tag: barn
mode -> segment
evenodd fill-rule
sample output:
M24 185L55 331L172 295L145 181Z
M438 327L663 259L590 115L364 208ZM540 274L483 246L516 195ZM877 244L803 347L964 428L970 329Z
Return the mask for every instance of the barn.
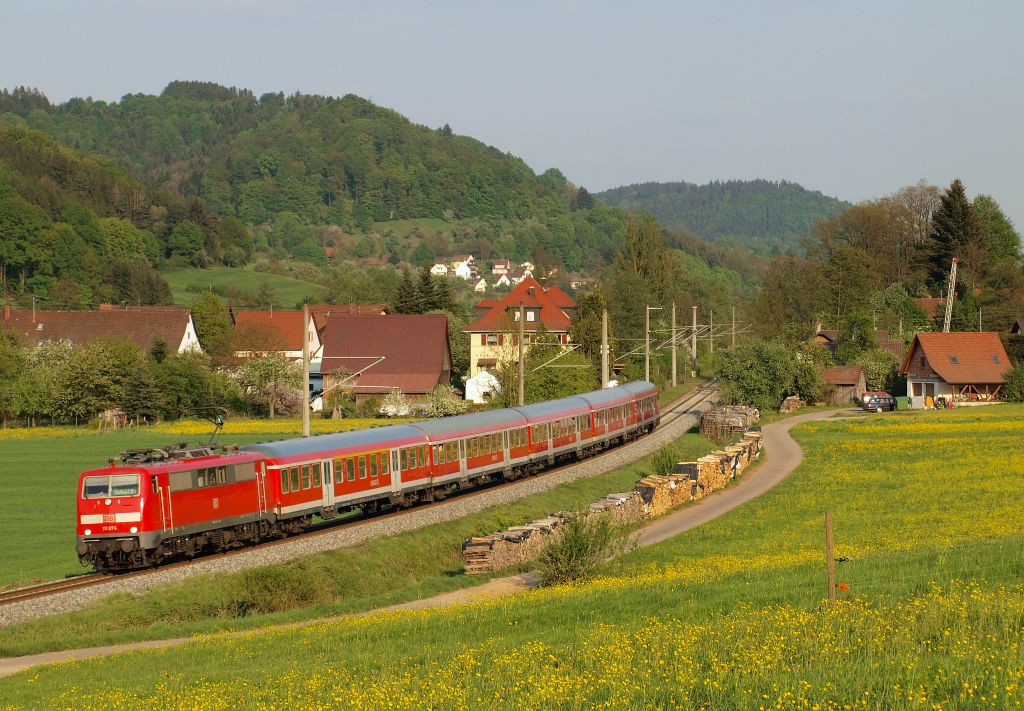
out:
M866 383L864 369L859 365L841 365L822 369L821 378L831 388L831 395L828 403L840 405L858 402L866 390Z

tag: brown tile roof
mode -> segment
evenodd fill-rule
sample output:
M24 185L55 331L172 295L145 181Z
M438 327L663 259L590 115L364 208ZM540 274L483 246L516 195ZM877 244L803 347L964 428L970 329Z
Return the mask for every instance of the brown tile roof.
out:
M274 309L274 310L255 310L235 311L236 350L243 351L249 350L262 351L266 350L299 351L303 350L303 311Z
M320 371L326 375L339 370L353 373L366 369L356 380L356 393L381 394L396 386L406 393L429 393L437 384L446 383L450 380L451 362L447 331L447 316L438 314L371 316L332 315L327 318L323 331L323 363ZM375 363L383 355L383 360Z
M1012 367L998 334L994 332L953 332L949 333L917 333L901 366L901 373L908 373L912 359L919 348L926 357L928 365L946 382L954 384L993 384L1005 382L1005 375Z
M821 376L823 381L836 385L853 385L858 383L864 376L864 371L862 366L858 365L841 365L825 368L821 372Z
M531 277L524 280L479 318L464 329L467 332L494 332L503 330L508 327L507 318L515 318L508 313L509 309L517 309L520 303L527 307L540 309L538 321L527 321L524 325L525 330L535 331L542 323L549 332L567 332L571 324L570 318L549 294L553 288L545 290L536 279ZM575 307L575 302L558 289L559 300L570 302L563 308Z
M325 317L333 314L344 315L369 315L376 316L389 314L391 309L385 304L309 304L308 307L310 313L321 315Z
M17 310L5 311L0 324L16 333L26 346L33 347L48 341L65 340L78 344L98 339L124 339L134 342L142 351L150 351L158 340L162 340L172 352L177 352L185 335L191 318L188 308L179 306L118 307L104 305L97 311L47 311Z

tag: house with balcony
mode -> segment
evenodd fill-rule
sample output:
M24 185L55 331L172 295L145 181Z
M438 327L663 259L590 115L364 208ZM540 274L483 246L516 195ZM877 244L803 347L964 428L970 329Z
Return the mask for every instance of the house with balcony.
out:
M900 371L907 378L907 392L912 408L926 407L940 397L962 404L985 402L1003 399L1003 385L1012 366L998 333L992 332L917 333L903 361Z

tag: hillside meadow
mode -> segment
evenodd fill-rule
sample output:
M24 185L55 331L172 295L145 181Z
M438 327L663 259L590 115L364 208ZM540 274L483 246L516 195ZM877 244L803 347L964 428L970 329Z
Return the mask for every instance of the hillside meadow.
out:
M1019 446L1024 424L1024 406L997 407L840 419L803 425L795 432L808 454L801 468L771 492L698 529L616 560L590 584L552 588L461 609L381 614L296 629L253 630L242 636L211 636L181 647L34 670L0 682L0 694L10 707L109 708L136 706L222 708L340 706L351 708L1007 708L1024 702L1024 655L1020 642L1024 619L1024 520L1017 514L1024 489L1024 459ZM839 603L826 606L822 511L834 510L839 568Z
M317 301L324 289L321 285L287 276L255 271L250 265L245 267L235 267L219 266L202 269L191 268L163 271L159 273L170 286L173 302L180 305L191 305L202 291L210 290L222 296L233 294L253 299L264 286L271 290L275 304L285 308L293 308L305 301Z

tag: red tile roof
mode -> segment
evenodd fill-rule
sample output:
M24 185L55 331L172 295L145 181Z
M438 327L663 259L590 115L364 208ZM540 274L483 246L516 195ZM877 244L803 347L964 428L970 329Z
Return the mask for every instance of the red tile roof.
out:
M333 314L327 318L323 331L323 363L320 371L327 375L339 370L353 373L366 369L355 381L357 393L381 394L396 387L407 393L428 393L438 384L446 383L450 380L451 360L447 331L447 316L433 314L419 315L358 316Z
M558 289L552 288L545 290L536 279L531 277L525 279L489 310L465 328L465 332L496 332L508 329L510 321L516 317L508 311L518 309L520 304L530 308L539 308L539 318L535 321L526 321L524 325L525 330L536 331L541 323L550 332L568 332L571 322L569 317L562 309L575 307L575 302ZM562 296L553 296L548 295L553 290ZM565 305L560 307L554 299L561 301Z
M949 333L917 333L901 366L901 373L907 373L916 351L920 349L926 357L928 365L945 381L952 384L993 384L1005 382L1005 375L1012 367L998 334L994 332L953 332Z
M858 365L841 365L825 368L821 372L821 376L823 381L836 385L853 385L858 383L864 376L864 371L862 366Z
M551 286L546 289L546 294L559 308L575 308L576 302L569 296L556 286Z
M8 319L6 309L0 324L16 333L26 346L33 347L48 341L65 340L78 344L98 339L124 339L132 341L143 351L150 351L158 340L162 340L172 352L176 352L186 334L191 318L188 308L177 306L116 307L105 305L95 311L53 311L11 310Z
M303 312L298 310L276 310L255 310L237 311L235 315L236 343L236 350L243 351L250 350L301 351L303 347Z

